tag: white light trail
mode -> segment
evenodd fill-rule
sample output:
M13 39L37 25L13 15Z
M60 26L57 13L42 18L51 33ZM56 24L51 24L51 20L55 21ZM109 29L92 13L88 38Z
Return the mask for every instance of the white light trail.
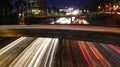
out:
M17 46L17 43L19 46L18 42L19 43L27 38L28 37L22 37L18 39L9 44L1 49L0 50L0 55L1 55L10 50Z

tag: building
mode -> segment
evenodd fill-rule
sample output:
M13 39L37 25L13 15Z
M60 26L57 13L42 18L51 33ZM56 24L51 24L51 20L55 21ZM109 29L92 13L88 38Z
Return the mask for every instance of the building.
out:
M26 6L25 11L24 11L27 17L31 16L42 15L47 15L47 5L46 7L47 0L27 0L25 1L27 5Z
M119 0L90 0L92 1L91 8L90 6L91 11L107 11L105 10L110 11L112 10L114 5L118 5L119 4Z
M12 9L13 11L12 1L10 0L0 0L0 24L10 24L12 18L9 16L12 16Z

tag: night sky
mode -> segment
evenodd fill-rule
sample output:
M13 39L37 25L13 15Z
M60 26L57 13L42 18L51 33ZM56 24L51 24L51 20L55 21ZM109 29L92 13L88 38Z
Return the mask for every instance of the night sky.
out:
M12 0L12 4L14 8L15 7L15 3L20 0Z
M67 7L80 8L84 8L82 7L90 5L91 1L92 0L48 0L47 5L47 6L51 7L55 6L54 7L64 8Z
M47 6L50 7L54 7L63 8L67 7L80 8L84 8L82 7L90 5L91 0L48 0L47 2ZM14 3L17 1L20 1L18 0L12 0L13 5L14 7Z

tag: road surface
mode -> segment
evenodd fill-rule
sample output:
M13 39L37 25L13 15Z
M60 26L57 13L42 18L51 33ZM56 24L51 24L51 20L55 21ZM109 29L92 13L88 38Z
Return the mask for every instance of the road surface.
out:
M0 50L0 67L35 67L118 67L120 63L120 47L116 45L108 44L98 43L88 42L77 40L69 40L63 39L61 44L58 44L59 42L57 38L44 38L36 37L38 38L32 37L23 37L19 38L2 48Z

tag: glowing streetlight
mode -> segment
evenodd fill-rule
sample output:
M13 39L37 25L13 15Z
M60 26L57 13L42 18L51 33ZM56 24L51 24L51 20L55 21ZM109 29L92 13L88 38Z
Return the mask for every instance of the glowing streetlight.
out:
M100 11L101 7L102 6L98 6L98 11Z
M98 6L98 9L101 9L101 6Z
M113 8L113 10L115 10L119 9L119 6L118 5L114 5Z

